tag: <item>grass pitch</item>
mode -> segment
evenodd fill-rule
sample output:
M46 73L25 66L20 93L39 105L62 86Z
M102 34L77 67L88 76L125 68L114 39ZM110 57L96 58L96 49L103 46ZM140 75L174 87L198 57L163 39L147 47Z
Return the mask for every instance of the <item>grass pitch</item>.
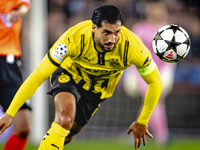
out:
M134 150L133 139L122 140L116 139L92 139L94 140L88 139L82 140L78 139L74 139L71 143L65 146L64 150ZM191 138L189 139L175 139L169 142L168 144L164 145L157 145L154 141L153 139L148 139L146 143L146 146L141 145L139 149L137 150L199 150L200 148L200 138ZM28 143L27 148L26 146L25 150L37 150L38 146L39 145L33 145L30 143ZM0 149L2 150L3 149L3 145L0 145Z

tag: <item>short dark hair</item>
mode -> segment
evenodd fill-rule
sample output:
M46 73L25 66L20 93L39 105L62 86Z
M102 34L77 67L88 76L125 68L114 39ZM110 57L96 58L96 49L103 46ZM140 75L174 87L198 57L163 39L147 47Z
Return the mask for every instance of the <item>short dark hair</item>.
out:
M104 4L98 7L98 8L94 10L92 17L92 22L95 24L99 27L101 27L102 20L103 21L105 21L112 24L118 22L116 21L121 21L122 25L123 23L123 19L121 14L118 8L112 5Z

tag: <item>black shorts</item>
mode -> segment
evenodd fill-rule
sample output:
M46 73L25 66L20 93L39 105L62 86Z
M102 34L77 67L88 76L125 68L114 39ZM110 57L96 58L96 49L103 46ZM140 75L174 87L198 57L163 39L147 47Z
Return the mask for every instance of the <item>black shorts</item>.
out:
M75 98L76 102L76 112L75 121L79 126L83 126L88 123L88 122L92 116L96 111L98 108L100 103L106 99L100 99L100 96L101 95L86 91L74 82L70 74L64 69L60 67L53 73L51 80L52 88L50 92L47 93L54 96L53 97L60 92L69 92L73 94Z
M6 57L0 57L0 104L3 108L4 113L8 108L15 94L20 86L21 86L22 82L22 76L19 68L16 62L16 57L14 63L7 63L6 61ZM30 109L31 111L30 105L29 107L26 103L19 109Z

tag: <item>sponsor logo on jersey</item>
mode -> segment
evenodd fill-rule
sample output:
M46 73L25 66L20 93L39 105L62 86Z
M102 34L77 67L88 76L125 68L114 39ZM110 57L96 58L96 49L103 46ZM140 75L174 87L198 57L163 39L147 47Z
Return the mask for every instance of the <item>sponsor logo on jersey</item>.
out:
M115 70L109 70L111 71L105 70L93 69L85 68L78 64L76 64L76 68L77 67L85 71L87 71L91 73L95 73L108 75L109 74L113 74L119 71Z
M63 73L59 76L58 81L61 83L65 83L69 81L70 79L71 78L67 75Z

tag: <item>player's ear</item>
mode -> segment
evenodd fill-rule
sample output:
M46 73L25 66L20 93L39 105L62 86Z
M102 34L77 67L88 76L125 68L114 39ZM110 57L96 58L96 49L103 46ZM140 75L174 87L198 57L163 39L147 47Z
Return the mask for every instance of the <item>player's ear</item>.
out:
M93 33L95 33L96 29L97 29L97 25L95 23L94 25L93 23L92 28Z

